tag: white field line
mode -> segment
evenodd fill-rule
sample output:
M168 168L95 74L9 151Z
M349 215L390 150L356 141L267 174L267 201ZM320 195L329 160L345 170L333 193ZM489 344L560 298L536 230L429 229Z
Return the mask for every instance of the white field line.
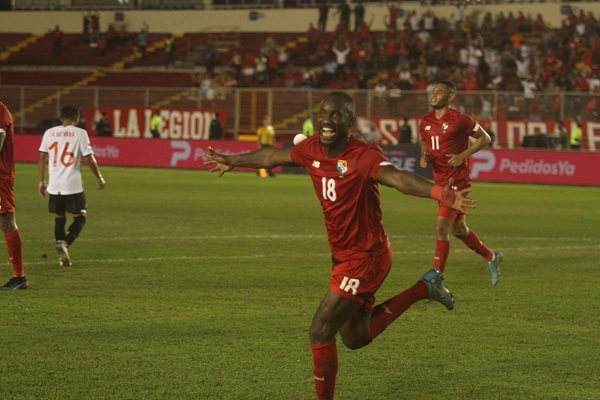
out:
M224 259L228 260L245 259L258 259L271 257L275 257L277 255L269 254L267 255L260 254L256 255L240 255L222 256L218 255L202 256L203 255L195 256L176 256L154 257L115 258L91 259L76 259L77 264L82 263L131 263L140 262L144 263L149 262L171 260L215 260ZM52 263L54 259L58 260L58 255L54 252L51 253L47 258L40 261L25 262L25 265L47 265L49 262Z
M147 241L160 241L171 240L175 241L190 240L211 240L270 239L274 240L297 239L311 239L326 240L326 235L302 234L244 234L242 235L203 235L181 236L147 236L105 237L84 237L76 239L79 242L105 242L109 241L116 242L125 242L130 241L134 242ZM486 235L486 238L493 238L497 241L507 240L528 241L555 242L591 242L595 241L600 243L600 237L533 237L529 236L525 237L514 236L506 237L502 237L491 235ZM430 239L434 233L430 235L399 235L389 234L391 240L399 240L404 239L411 240L418 238ZM24 242L43 242L38 240L30 240L24 239ZM457 240L452 238L451 240ZM47 242L48 240L42 241Z
M329 260L331 253L304 253L300 254L286 253L276 254L270 253L268 254L242 255L214 255L180 256L170 255L162 257L143 257L121 258L87 259L76 259L77 263L143 263L159 261L180 260L196 261L217 260L270 259L275 258L324 258ZM550 244L546 246L529 246L525 245L517 247L503 247L499 248L506 255L520 253L529 253L533 251L600 251L600 243L588 245L570 245L558 246ZM406 255L413 255L417 254L421 255L429 252L433 255L434 248L426 250L396 250L392 253L397 256ZM46 265L59 257L52 252L48 259L44 259L40 261L25 262L26 265ZM472 253L472 251L464 246L454 246L455 248L451 249L451 253Z

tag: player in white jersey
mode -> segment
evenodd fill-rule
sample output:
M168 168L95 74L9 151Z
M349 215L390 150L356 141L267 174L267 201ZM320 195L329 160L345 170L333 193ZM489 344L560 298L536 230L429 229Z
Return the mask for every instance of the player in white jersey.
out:
M75 106L66 106L61 111L61 125L49 129L45 132L39 149L40 155L38 164L39 170L39 193L44 197L49 193L49 211L55 215L55 236L60 265L68 266L72 265L67 248L72 244L81 232L86 221L86 202L81 173L82 158L86 158L87 164L97 179L99 189L104 189L105 181L100 172L86 130L77 127L80 117L80 111ZM74 221L65 232L66 212L72 213ZM48 166L49 183L45 182L46 168Z

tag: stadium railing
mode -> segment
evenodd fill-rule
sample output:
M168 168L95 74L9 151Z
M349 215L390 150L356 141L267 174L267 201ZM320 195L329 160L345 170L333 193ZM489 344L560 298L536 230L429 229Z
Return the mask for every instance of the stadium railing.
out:
M327 3L333 8L340 4L339 0L324 1L320 0L71 0L67 1L61 0L14 0L10 1L4 0L1 4L7 3L3 9L26 10L53 10L60 9L64 10L89 8L102 9L183 9L225 8L229 9L268 8L292 8L317 7L323 3ZM470 1L466 0L466 4L486 5L490 4L539 3L546 3L546 0L498 0ZM453 4L455 2L448 0L410 0L401 2L405 5L440 6ZM386 5L385 1L371 0L361 0L366 5ZM579 1L561 1L567 5ZM358 1L348 1L351 7Z
M315 117L321 99L331 90L306 89L216 88L208 98L196 87L70 87L40 86L36 87L3 85L2 100L14 114L16 133L43 133L45 120L55 120L63 106L73 104L83 110L88 109L132 108L213 110L225 112L227 116L227 136L234 139L255 132L265 114L270 114L280 137L292 136L301 130L302 123L308 116ZM538 123L581 119L600 124L600 93L561 92L537 93L533 101L525 102L522 92L481 91L467 93L459 91L454 105L482 122L495 121L526 121L532 126ZM390 91L381 93L371 90L348 90L355 98L357 105L356 115L371 120L412 118L416 120L429 111L429 95L423 91ZM482 109L484 99L492 103L489 112Z

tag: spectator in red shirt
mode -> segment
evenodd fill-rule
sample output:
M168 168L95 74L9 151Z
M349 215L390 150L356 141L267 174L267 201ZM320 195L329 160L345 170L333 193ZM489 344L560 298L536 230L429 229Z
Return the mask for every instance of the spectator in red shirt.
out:
M109 26L106 32L106 38L108 42L108 48L109 50L113 50L116 46L118 40L119 34L112 24L109 24Z
M100 16L97 10L95 10L90 13L90 17L91 39L91 44L95 44L98 43L99 38L100 34Z
M318 40L318 31L315 27L313 23L309 23L309 28L306 34L307 40L307 50L309 54L313 54L317 50Z
M52 54L55 56L61 56L63 51L63 33L58 25L56 25L54 30L51 32L52 40Z

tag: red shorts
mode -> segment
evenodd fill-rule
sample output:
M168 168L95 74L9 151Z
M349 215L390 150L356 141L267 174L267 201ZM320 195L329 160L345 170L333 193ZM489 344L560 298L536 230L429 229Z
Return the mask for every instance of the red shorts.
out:
M14 185L14 178L12 179L0 179L0 215L15 211L15 203L13 187Z
M367 258L347 261L339 263L333 265L330 281L330 290L352 301L362 305L364 311L369 311L373 310L375 302L375 294L386 278L391 268L392 262L392 254L390 248L385 248Z
M465 219L465 214L462 213L449 207L444 205L438 201L439 207L437 215L445 218L452 221L459 221ZM455 182L453 188L459 191L471 187L471 182L466 180L462 180L464 181Z

